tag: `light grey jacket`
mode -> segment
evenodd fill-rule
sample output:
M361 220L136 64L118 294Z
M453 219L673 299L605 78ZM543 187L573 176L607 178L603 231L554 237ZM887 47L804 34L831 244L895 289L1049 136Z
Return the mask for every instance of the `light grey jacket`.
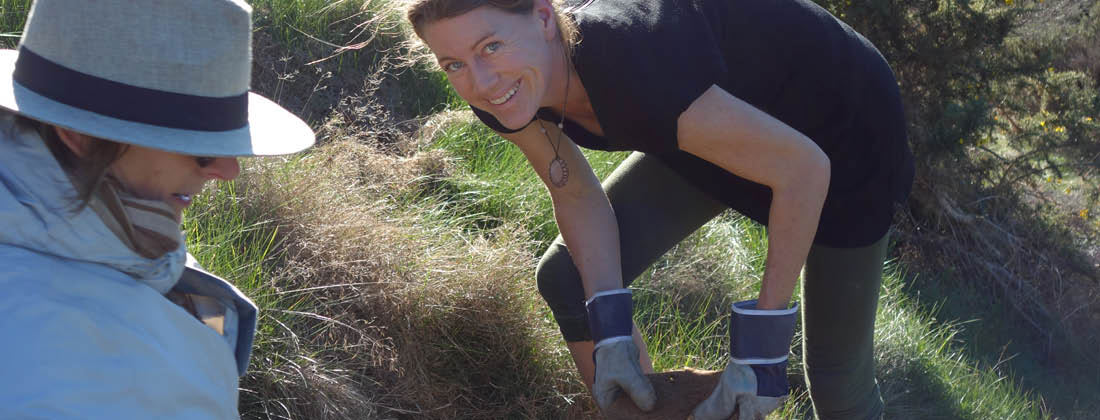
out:
M159 418L200 419L237 417L238 377L246 371L256 322L256 307L229 283L199 269L183 247L155 261L141 257L124 245L89 207L73 215L71 203L76 191L35 131L17 127L14 115L0 112L0 418L109 418L116 419ZM225 307L223 335L218 333L163 296L171 290L210 297Z

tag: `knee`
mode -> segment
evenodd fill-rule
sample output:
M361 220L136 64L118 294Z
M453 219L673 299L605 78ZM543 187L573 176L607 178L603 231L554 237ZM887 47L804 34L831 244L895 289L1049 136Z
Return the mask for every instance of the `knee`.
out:
M587 322L587 315L584 303L584 296L583 285L578 272L564 246L556 241L543 257L536 270L536 279L539 292L550 308L564 338L568 342L587 341L591 340Z
M536 269L536 279L538 291L545 301L554 309L569 304L578 299L583 301L583 287L581 283L579 274L564 246L555 241L540 261ZM579 294L576 290L577 286L581 288Z

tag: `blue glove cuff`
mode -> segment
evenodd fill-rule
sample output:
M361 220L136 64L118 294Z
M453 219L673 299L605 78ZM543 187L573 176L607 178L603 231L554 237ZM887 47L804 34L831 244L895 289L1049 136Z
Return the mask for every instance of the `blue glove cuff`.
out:
M586 303L590 330L593 340L598 347L603 340L619 337L631 337L633 328L632 317L632 296L630 290L625 288L599 292L592 296Z
M780 310L755 310L757 300L736 302L732 307L729 330L730 338L730 358L735 363L746 365L761 365L781 363L786 364L797 319L798 303L791 308Z
M781 397L789 394L789 384L786 374L788 362L784 361L776 364L754 365L749 366L753 371L755 375L757 383L757 395L768 397Z

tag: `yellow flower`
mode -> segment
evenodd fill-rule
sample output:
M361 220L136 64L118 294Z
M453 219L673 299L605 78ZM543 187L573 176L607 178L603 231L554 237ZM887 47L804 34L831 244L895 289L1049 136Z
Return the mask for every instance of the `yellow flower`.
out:
M1055 132L1063 132L1065 131L1065 127L1063 126L1056 126L1054 129Z
M1092 122L1093 120L1093 118L1091 117L1085 117L1084 120L1086 122Z
M1084 219L1088 219L1089 215L1089 209L1083 209L1079 211L1079 216Z
M1064 191L1066 194L1070 194L1072 192L1072 188L1071 187L1067 187Z

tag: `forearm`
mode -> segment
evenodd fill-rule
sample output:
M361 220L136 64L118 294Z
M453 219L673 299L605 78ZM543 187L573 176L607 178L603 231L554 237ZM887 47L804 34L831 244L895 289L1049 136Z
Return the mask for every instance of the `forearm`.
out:
M769 245L766 264L757 305L757 309L779 309L787 307L799 274L807 256L818 227L818 223L828 186L828 172L826 167L823 178L820 170L811 173L799 183L793 183L785 188L773 188L773 196L769 215L768 232Z
M555 218L573 261L581 275L586 298L600 291L622 288L618 225L611 206L598 178L577 146L566 136L561 136L560 148L555 150L547 145L546 138L559 138L560 133L555 125L532 124L522 131L503 136L519 147L546 186L552 200ZM551 181L548 169L553 159L563 159L569 169L569 175L562 185L556 185ZM540 132L537 128L546 128L547 133Z
M602 189L595 188L581 195L564 197L553 197L555 218L574 262L580 272L586 298L600 291L622 288L622 281L618 224L609 202Z
M681 149L722 167L731 173L771 188L772 198L768 224L769 248L758 304L759 309L776 309L784 307L789 301L799 272L804 264L814 237L829 183L830 163L824 152L809 138L791 127L713 85L681 115L678 121L678 143Z

